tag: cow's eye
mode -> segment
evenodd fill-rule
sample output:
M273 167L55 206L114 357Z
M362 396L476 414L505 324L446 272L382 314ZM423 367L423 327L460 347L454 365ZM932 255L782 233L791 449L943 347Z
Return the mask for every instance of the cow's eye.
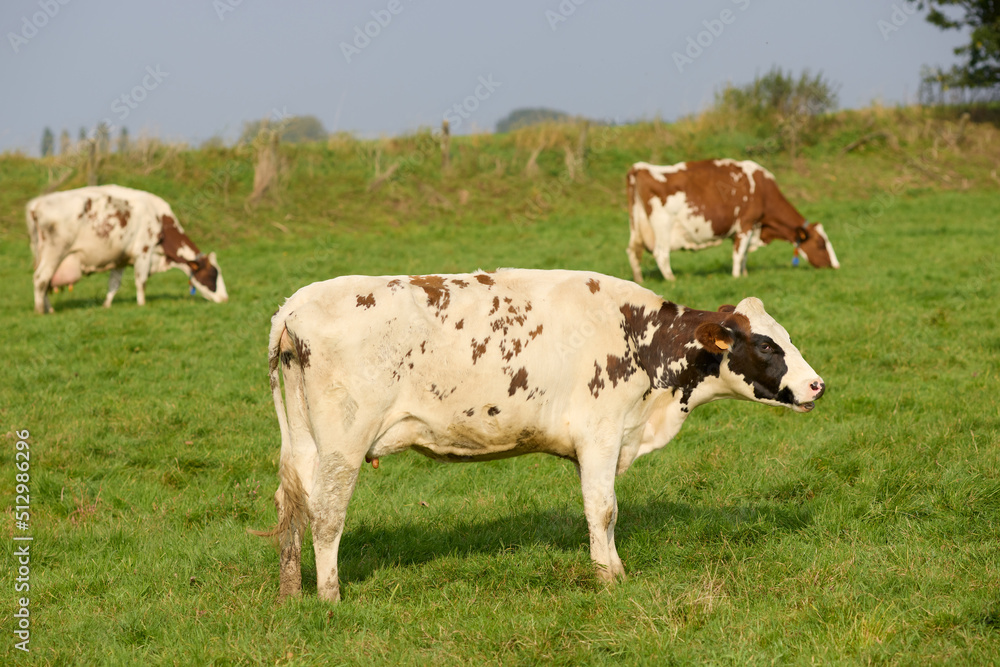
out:
M773 353L774 351L773 347L769 343L765 342L761 342L758 347L758 348L762 353L769 354Z

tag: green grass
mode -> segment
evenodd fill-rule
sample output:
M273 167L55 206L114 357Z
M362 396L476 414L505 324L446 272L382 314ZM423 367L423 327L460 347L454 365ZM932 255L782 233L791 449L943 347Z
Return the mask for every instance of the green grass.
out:
M252 181L252 161L241 151L161 153L149 174L137 161L111 160L102 177L165 195L202 250L217 250L232 300L221 306L188 295L179 271L151 277L146 308L136 307L130 270L110 312L100 308L107 278L95 276L54 297L55 316L34 315L22 204L45 184L48 164L9 156L0 159L0 276L8 294L1 304L0 416L4 432L0 471L8 527L0 543L4 628L12 628L14 601L14 430L31 430L31 655L20 654L9 631L0 651L4 663L67 664L760 664L781 663L994 664L1000 652L1000 408L998 404L1000 200L988 170L997 153L951 150L912 168L932 137L901 138L904 157L877 149L840 156L839 146L862 134L848 126L793 166L778 155L768 165L806 216L823 221L844 267L838 272L789 267L791 247L776 243L751 255L747 279L729 278L730 246L672 257L678 281L667 286L646 256L647 286L680 303L705 309L759 295L828 383L828 393L809 415L733 401L699 407L670 446L641 460L617 483L620 511L616 543L630 577L610 590L593 577L578 483L570 463L541 455L467 466L438 464L411 453L363 469L340 550L343 602L334 607L317 600L311 544L304 553L305 598L277 605L277 553L246 530L272 525L279 438L265 374L269 317L284 298L309 281L340 275L462 271L503 266L586 268L628 277L622 179L627 164L656 152L663 163L705 146L676 126L622 129L590 156L586 181L560 181L561 153L542 154L540 179L526 179L515 166L533 146L521 136L458 140L455 173L442 176L427 159L373 193L365 143L284 149L290 163L277 198L248 213L242 206ZM386 142L382 165L424 149L419 136ZM222 169L233 173L227 192L212 183ZM706 145L725 147L726 138L714 134ZM731 155L747 140L732 134Z

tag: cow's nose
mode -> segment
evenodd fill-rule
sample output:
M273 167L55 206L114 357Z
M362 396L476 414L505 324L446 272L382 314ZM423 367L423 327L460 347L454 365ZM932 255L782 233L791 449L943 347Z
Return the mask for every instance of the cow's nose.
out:
M822 379L818 379L810 384L810 389L817 392L813 398L813 400L816 400L823 396L825 389L825 384Z

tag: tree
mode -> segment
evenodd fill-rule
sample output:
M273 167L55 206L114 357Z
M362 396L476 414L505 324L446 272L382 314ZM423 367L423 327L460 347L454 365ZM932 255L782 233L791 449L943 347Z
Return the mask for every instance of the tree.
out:
M328 135L321 121L313 115L291 116L277 120L262 120L245 122L238 143L252 143L264 128L278 133L279 140L284 143L301 143L313 141L325 141Z
M771 120L802 116L814 116L836 109L838 101L836 86L823 78L822 72L812 75L805 69L796 80L792 70L786 74L780 67L775 66L764 75L755 77L754 82L741 86L728 85L715 95L715 109L732 111L738 114L747 114L758 120Z
M54 151L54 136L52 131L49 127L45 127L43 132L41 144L41 156L44 157L52 155Z
M98 153L103 155L109 153L110 145L110 129L106 122L101 121L96 128L95 138L97 145L97 149Z
M546 108L521 108L512 111L496 123L496 133L504 133L537 124L549 122L561 122L570 120L571 116L564 112Z
M799 146L808 137L816 117L837 108L837 86L824 78L821 72L812 76L806 69L796 78L792 71L785 73L780 67L774 66L763 76L757 75L753 82L740 86L729 84L716 94L713 112L742 121L751 121L766 129L770 136L766 143L787 149L794 160Z
M72 150L70 135L67 129L63 129L60 135L59 150L60 155L68 155Z
M130 147L130 142L129 133L126 127L122 126L118 139L117 146L117 152L120 154L124 154L128 152Z
M965 59L963 63L952 67L949 72L933 71L925 76L935 79L945 86L987 89L1000 87L1000 0L909 0L910 4L915 4L921 9L928 8L927 21L945 30L954 29L971 29L970 42L953 50L955 54ZM960 10L961 17L954 12L945 13L945 7Z

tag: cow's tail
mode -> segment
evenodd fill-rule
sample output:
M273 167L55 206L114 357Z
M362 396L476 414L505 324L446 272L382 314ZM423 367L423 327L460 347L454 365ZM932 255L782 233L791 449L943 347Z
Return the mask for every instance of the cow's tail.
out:
M634 233L637 229L637 223L634 219L634 205L635 189L636 171L634 167L631 167L628 172L626 177L627 195L627 204L630 230Z
M282 551L297 548L302 532L308 522L308 512L305 493L300 479L292 461L292 447L287 413L282 394L280 371L283 339L287 340L283 309L279 309L272 319L272 326L269 344L269 378L273 400L278 419L281 439L279 471L279 487L275 495L275 501L278 512L278 521L275 527L267 531L249 531L253 534L274 540ZM289 363L296 363L295 359L289 359ZM286 387L290 392L298 389Z
M38 225L33 215L33 208L35 204L35 200L31 200L27 205L25 211L27 229L29 236L30 246L33 257L33 269L37 268L39 253L39 232Z

